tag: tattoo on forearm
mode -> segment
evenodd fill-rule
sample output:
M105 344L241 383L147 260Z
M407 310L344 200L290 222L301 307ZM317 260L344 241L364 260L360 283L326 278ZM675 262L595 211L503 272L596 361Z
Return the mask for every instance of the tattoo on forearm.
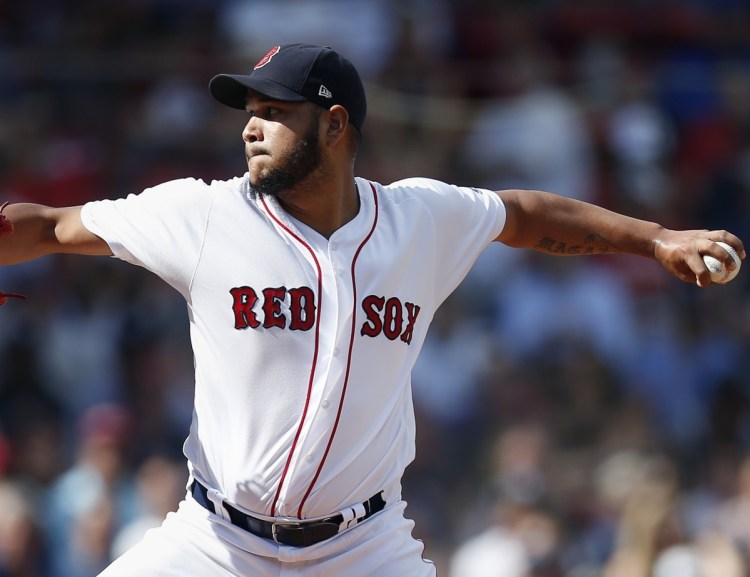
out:
M549 237L543 237L534 247L536 250L556 255L573 255L602 254L610 252L612 248L611 244L598 234L592 233L586 236L581 244L572 244Z

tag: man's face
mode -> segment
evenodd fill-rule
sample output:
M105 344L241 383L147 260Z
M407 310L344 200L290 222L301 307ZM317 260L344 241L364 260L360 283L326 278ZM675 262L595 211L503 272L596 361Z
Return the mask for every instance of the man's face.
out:
M318 129L320 112L317 106L304 103L294 103L274 101L258 95L249 97L247 101L247 109L251 116L243 132L250 183L258 193L270 196L276 196L292 189L306 179L319 167L321 160L321 148Z

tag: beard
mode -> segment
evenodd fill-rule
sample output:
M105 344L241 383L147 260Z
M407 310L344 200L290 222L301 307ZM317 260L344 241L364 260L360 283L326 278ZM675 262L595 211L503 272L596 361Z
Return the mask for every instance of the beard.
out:
M307 178L321 165L321 148L319 139L317 122L312 122L308 131L301 139L297 141L289 152L280 158L278 165L268 170L255 181L250 183L256 192L261 195L277 197L281 194L293 188Z

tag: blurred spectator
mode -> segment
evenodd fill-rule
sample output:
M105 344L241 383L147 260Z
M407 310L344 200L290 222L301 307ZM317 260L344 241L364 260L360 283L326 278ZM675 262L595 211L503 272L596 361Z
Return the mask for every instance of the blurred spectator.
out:
M498 85L492 99L479 106L470 126L462 159L475 184L495 189L506 188L525 188L555 191L560 194L585 200L593 200L593 163L591 139L580 107L568 94L550 82L544 69L549 64L534 47L527 50L520 48L507 58L492 64L488 74L496 76Z
M563 259L528 254L522 263L517 263L510 274L506 274L501 287L495 288L495 335L502 349L522 358L532 358L542 355L563 355L578 342L593 348L598 355L619 371L633 365L638 338L633 297L619 278L606 269L584 260Z
M669 169L675 143L673 131L666 116L659 108L643 84L648 81L634 74L624 82L621 100L610 113L607 131L608 144L613 156L615 178L621 206L633 214L660 214L673 203L678 192L671 181Z
M459 435L464 427L470 427L477 409L479 384L488 371L493 351L491 341L488 337L486 328L476 319L472 322L467 322L467 314L473 304L458 298L450 298L436 315L425 343L412 373L412 385L415 401L448 434Z
M111 541L117 529L130 521L140 512L134 482L128 470L128 442L133 424L129 415L122 408L112 405L97 405L87 410L80 421L77 454L73 466L62 474L50 489L47 501L44 506L46 527L52 554L52 575L56 577L84 577L96 574L109 563Z
M40 365L44 376L45 386L58 400L70 417L75 418L88 408L99 403L116 401L120 395L122 371L118 364L117 341L123 320L122 313L106 294L95 295L89 292L76 303L67 301L53 308L52 315L53 321L42 336ZM75 303L81 307L76 311Z
M750 456L745 456L738 467L732 494L716 508L716 514L715 527L708 526L717 530L738 546L743 556L745 562L750 568L750 524L748 520L750 512Z
M35 519L35 511L25 496L22 488L12 482L0 479L0 577L45 577L49 575L47 564L48 560L41 531Z
M667 459L631 452L621 453L609 461L609 467L602 471L602 485L603 495L614 509L617 524L615 546L603 572L603 577L650 577L652 567L662 548L673 544L680 535L679 529L672 527L677 479L671 463Z
M176 510L178 503L185 497L185 467L167 458L157 455L149 458L141 465L136 473L136 483L138 498L140 504L138 516L123 526L115 533L111 547L111 558L115 559L121 555L140 540L148 529L156 527L160 525L168 513Z
M746 569L734 544L722 534L716 533L701 537L696 543L692 544L670 546L659 554L654 564L653 577L671 577L679 575L681 577L741 577L746 575Z
M551 446L544 427L534 422L521 422L509 426L497 435L489 461L491 469L487 477L487 485L474 497L473 509L467 512L462 519L465 526L463 531L467 536L453 554L450 564L450 577L481 575L489 577L533 577L554 576L559 567L561 529L558 518L549 507L548 483L547 479Z
M492 527L482 533L459 546L455 552L450 564L449 577L527 577L529 564L528 556L519 539L501 527Z
M235 52L243 58L259 53L258 59L274 45L299 42L327 45L348 56L365 78L377 73L392 54L393 42L397 31L391 3L386 0L262 0L253 2L227 1L222 8L219 23L219 32L227 37ZM246 64L252 65L255 61Z

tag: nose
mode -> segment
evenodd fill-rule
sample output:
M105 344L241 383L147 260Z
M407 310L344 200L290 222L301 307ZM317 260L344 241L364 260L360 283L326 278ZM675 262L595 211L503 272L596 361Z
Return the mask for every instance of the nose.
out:
M243 141L250 143L262 140L262 132L259 119L255 116L252 116L247 123L244 128L242 132L242 137Z

